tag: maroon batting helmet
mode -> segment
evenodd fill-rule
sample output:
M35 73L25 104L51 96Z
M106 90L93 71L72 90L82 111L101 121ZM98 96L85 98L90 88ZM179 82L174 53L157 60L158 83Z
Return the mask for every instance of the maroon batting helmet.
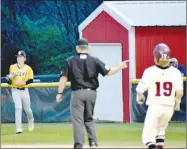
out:
M155 60L156 58L156 63L160 65L161 66L167 66L169 63L170 55L170 51L169 47L165 44L163 43L161 43L157 45L156 46L154 49L153 53Z

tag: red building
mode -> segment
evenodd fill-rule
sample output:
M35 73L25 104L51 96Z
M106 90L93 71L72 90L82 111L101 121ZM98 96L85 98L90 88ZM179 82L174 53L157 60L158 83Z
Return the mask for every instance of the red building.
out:
M131 1L127 2L120 1L116 2L109 1L111 2L104 2L87 18L80 24L79 29L80 37L87 38L90 43L121 43L122 47L122 60L128 59L130 60L129 69L122 72L123 78L122 82L123 92L123 121L130 122L131 113L130 94L130 79L141 78L144 69L154 64L153 57L153 50L156 44L161 43L165 43L170 47L171 51L171 57L176 57L180 64L184 64L186 67L186 1L158 1L150 2L152 1L135 2Z

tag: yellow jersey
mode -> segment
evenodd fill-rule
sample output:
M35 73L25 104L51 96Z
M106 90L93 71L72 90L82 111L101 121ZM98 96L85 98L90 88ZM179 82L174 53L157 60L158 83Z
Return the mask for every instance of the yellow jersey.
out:
M11 86L17 88L23 88L27 86L25 85L21 85L17 86L16 83L16 81L23 81L27 82L28 80L33 79L34 75L33 77L33 71L31 67L25 64L22 68L18 68L20 67L16 64L14 64L10 66L9 70L9 74L15 75L14 76L12 79L12 81Z

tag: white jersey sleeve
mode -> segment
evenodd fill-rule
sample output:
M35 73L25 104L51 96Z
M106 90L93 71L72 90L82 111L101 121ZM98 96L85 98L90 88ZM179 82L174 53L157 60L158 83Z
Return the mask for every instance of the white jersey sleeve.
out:
M144 72L142 77L140 81L137 86L136 91L140 93L143 93L148 90L149 85L150 83L150 81L151 77L150 79L151 74L150 76L149 72L147 68Z
M176 72L175 81L174 85L175 91L182 90L183 90L183 79L181 75L180 71L177 70Z

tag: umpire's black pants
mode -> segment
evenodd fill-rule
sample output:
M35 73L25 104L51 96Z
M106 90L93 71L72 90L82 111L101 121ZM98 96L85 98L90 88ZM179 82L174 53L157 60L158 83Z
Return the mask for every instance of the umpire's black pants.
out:
M88 136L88 140L91 147L91 143L93 142L97 144L97 141L95 129L95 123L93 119L94 105L95 107L96 98L97 94L96 91L88 89L79 89L81 90L72 91L71 97L70 110L71 114L71 118L73 126L74 145L74 148L82 148L85 142L84 133L84 125L86 128Z

